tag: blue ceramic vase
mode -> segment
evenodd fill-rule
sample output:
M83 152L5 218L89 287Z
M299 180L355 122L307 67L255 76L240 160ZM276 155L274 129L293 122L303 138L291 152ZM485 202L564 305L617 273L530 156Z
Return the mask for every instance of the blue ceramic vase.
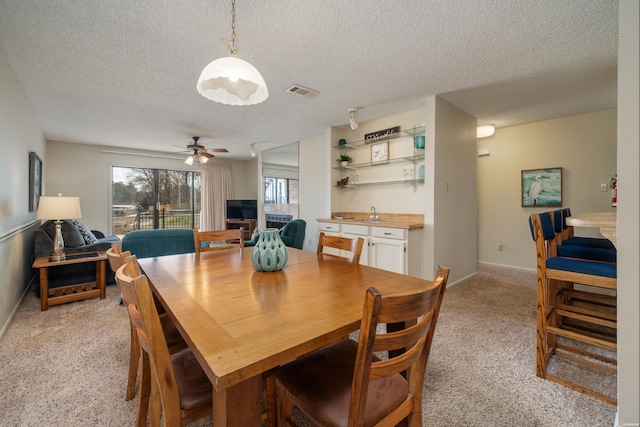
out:
M256 270L259 271L269 272L278 271L284 268L288 260L288 252L287 248L280 237L279 230L275 228L268 228L260 231L258 239L252 253L252 261Z

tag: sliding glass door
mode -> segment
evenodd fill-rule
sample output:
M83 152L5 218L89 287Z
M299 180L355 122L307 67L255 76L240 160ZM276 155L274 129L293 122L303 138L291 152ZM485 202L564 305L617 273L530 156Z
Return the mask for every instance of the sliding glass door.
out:
M113 166L112 196L112 226L113 234L121 236L132 230L141 229L174 228L199 228L200 222L200 201L201 181L199 172L143 168L117 167Z

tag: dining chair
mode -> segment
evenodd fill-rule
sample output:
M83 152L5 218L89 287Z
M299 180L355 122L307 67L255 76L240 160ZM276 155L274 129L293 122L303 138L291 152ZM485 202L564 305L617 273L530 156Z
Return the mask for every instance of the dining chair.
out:
M612 357L606 357L591 349L585 349L584 346L596 346L612 351L617 351L616 332L617 328L616 307L616 295L602 295L607 292L615 293L617 286L617 267L614 263L572 258L558 256L555 234L551 211L530 215L530 221L535 237L537 264L537 292L536 315L537 334L536 351L536 373L538 377L545 378L604 401L615 404L615 399L572 381L546 371L552 355L616 375L616 360ZM565 285L566 283L579 285L588 290L580 291ZM564 342L558 342L557 337L562 337ZM601 363L595 363L591 361L596 359ZM573 301L582 300L580 304Z
M292 407L296 407L317 425L328 426L387 426L396 425L406 418L409 426L414 427L422 426L422 397L426 368L449 272L447 268L439 267L434 282L426 289L422 288L409 293L384 295L374 288L370 288L366 291L358 341L346 339L320 349L277 368L275 377L279 382L278 425L293 426ZM388 359L382 360L374 353L389 352ZM393 332L388 332L378 325L394 325Z
M108 260L111 270L115 273L117 270L123 263L121 255L122 253L122 248L120 243L112 243L110 248L105 252L108 258Z
M136 426L145 426L147 422L147 411L149 407L149 424L153 426L159 425L163 417L165 427L183 426L208 415L212 415L212 385L189 348L185 348L175 353L171 353L149 284L146 276L129 277L124 273L130 262L121 267L116 274L121 284L131 321L135 328L142 355Z
M141 275L141 271L136 256L130 255L129 251L121 252L119 261L114 259L114 263L121 263L121 265L116 271L116 282L121 294L123 303L127 305L133 302L133 295L128 284L127 280ZM141 355L136 328L130 318L130 330L131 334L130 345L130 355L127 386L126 397L127 401L132 399L136 393L136 383ZM164 335L170 352L175 353L187 347L186 343L183 339L172 320L166 313L159 314ZM109 256L115 258L114 254Z
M199 257L201 252L212 251L237 247L242 248L244 245L244 228L239 228L237 229L207 231L200 231L194 228L194 243L196 255Z
M317 254L320 255L339 258L343 258L354 264L359 264L364 242L364 239L360 237L353 239L344 237L327 235L323 232L319 233L317 250ZM337 250L350 252L350 255L346 257L325 253L324 248L333 248Z

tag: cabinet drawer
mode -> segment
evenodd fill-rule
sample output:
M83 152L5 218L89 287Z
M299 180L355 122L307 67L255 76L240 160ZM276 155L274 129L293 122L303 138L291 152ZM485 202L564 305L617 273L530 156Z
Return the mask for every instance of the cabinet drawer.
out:
M403 229L386 227L372 227L372 235L375 237L379 237L395 239L406 240L407 238L407 230Z
M341 231L342 233L359 235L364 236L368 236L369 234L369 226L365 225L347 224L341 224Z
M318 226L319 231L324 231L328 232L339 233L341 230L341 225L337 223L330 223L320 222L319 221Z

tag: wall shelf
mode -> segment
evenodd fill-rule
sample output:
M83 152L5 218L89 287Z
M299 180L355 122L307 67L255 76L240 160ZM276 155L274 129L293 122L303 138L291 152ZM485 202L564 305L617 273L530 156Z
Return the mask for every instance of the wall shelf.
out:
M409 128L411 129L402 130L391 136L387 136L375 139L351 141L341 145L334 145L333 148L340 149L355 149L358 147L371 144L377 142L383 141L409 136L413 136L420 135L424 134L425 130L425 126L418 126L420 127Z
M423 184L425 179L412 179L410 180L393 180L374 182L351 183L344 185L334 185L334 187L341 188L354 188L362 186L384 185L387 184L406 184L410 185Z

